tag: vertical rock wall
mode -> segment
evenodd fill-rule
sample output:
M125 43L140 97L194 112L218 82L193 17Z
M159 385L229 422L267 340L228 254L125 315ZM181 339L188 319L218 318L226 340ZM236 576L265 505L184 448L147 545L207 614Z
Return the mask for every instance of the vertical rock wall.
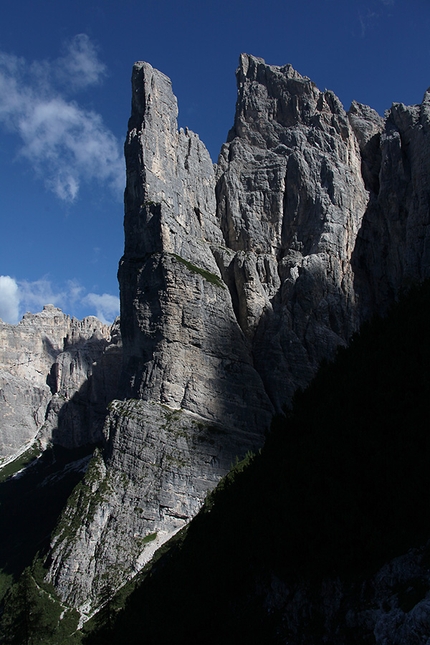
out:
M216 259L227 250L217 219L214 169L207 150L194 133L177 129L177 106L169 79L145 62L134 65L132 81L132 111L126 143L127 183L125 198L125 251L119 267L123 361L120 394L123 401L113 401L105 427L107 446L103 466L94 467L65 511L52 545L49 577L67 602L79 608L84 615L91 614L106 583L115 588L142 568L156 549L196 514L207 494L238 458L261 446L274 409L254 366L249 340L237 322L230 292L223 280Z
M354 251L352 264L355 276L354 287L360 298L362 314L365 318L376 311L383 312L400 291L430 276L430 90L426 91L421 105L407 106L395 102L387 112L385 121L379 131L371 136L368 122L375 123L374 118L369 117L369 108L359 107L364 113L354 125L360 144L369 184L369 201ZM355 105L351 111L351 121L358 111ZM363 138L363 131L370 134Z
M134 66L132 82L133 103L125 149L127 168L127 183L125 199L125 251L118 270L121 292L121 327L124 350L124 365L122 381L122 396L157 402L196 413L208 419L260 433L269 422L272 409L259 376L253 367L247 341L236 321L229 292L222 280L212 249L225 244L216 217L215 182L213 166L207 150L194 133L177 129L177 106L169 79L146 63L139 63Z
M337 97L330 91L320 92L308 78L300 76L291 66L273 67L252 56L242 55L237 73L238 98L234 125L221 152L217 172L218 216L226 243L234 252L222 270L231 274L231 289L236 293L238 321L252 344L255 365L262 377L272 402L278 410L288 401L297 388L306 386L322 358L330 357L338 345L345 343L357 326L358 315L350 259L369 197L362 177L360 149L346 113Z
M105 426L106 450L95 457L88 474L66 508L52 543L49 575L64 600L88 616L95 609L106 584L115 589L151 559L154 550L196 514L205 496L237 457L260 446L272 413L290 401L295 389L307 386L321 360L332 356L337 346L346 344L363 319L388 307L406 283L429 276L429 121L428 94L420 107L393 106L385 121L371 109L354 102L348 114L332 91L322 91L290 66L275 67L249 55L241 55L238 73L238 95L235 120L215 169L203 144L194 133L177 129L177 107L169 79L146 63L135 64L132 81L132 111L126 143L127 185L125 196L125 250L119 266L123 368L117 400L112 402Z

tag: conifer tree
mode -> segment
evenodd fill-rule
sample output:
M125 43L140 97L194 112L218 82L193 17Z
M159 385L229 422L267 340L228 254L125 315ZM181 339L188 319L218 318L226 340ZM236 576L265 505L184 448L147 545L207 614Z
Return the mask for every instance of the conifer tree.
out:
M5 645L33 645L44 642L52 633L47 623L39 590L36 585L29 568L25 569L18 582L12 586L6 599L5 607L1 622L0 630L2 641Z

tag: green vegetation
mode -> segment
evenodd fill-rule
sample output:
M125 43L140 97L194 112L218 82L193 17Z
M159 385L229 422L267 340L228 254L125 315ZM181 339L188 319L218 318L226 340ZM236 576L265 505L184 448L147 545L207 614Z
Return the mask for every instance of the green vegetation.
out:
M188 463L189 465L189 460L187 461L183 458L180 457L176 455L175 456L168 454L167 453L164 457L165 461L169 463L172 467L177 468L184 468Z
M108 493L108 487L102 475L102 455L97 447L84 477L84 471L94 447L72 450L52 447L45 451L34 464L29 455L24 459L32 466L23 470L19 477L10 478L0 484L0 495L2 527L0 534L0 642L6 644L77 645L81 644L81 634L77 632L78 614L64 606L56 595L54 587L44 580L45 570L42 564L46 556L50 537L57 522L57 529L70 536L81 523L83 517L78 514L78 505L81 510L83 502L87 502L86 510L90 512L99 496ZM68 498L73 502L63 514L58 525L58 518ZM15 462L16 470L22 470L22 465ZM72 508L75 499L77 508Z
M208 282L218 287L226 289L225 286L221 279L216 275L191 263L180 256L175 254L173 254L176 259L181 263L186 266L188 270L192 272L200 275Z
M24 569L32 564L37 552L44 554L48 548L50 535L56 524L60 513L73 489L83 477L86 461L91 447L75 450L68 450L58 447L50 447L34 463L28 455L30 467L23 468L18 477L10 477L0 484L0 505L1 509L0 520L0 584L3 594L13 581L17 581ZM21 471L22 465L16 469ZM76 468L71 467L75 462Z
M142 540L142 544L145 545L153 541L157 538L157 532L154 533L150 534L149 534L145 536Z
M161 426L162 429L174 434L176 438L180 437L187 438L190 434L188 429L178 423L183 415L183 411L180 409L173 409L161 403L161 407L165 418L165 422Z
M91 522L98 505L109 493L111 489L105 473L103 457L100 449L96 448L83 479L77 484L68 500L55 529L53 536L61 535L61 539L73 540L77 531L81 525L83 516L85 516L87 522Z
M13 583L13 576L10 574L5 573L2 571L0 571L0 602L2 601L7 591L11 586Z
M427 327L430 316L430 283L410 292L383 320L378 319L366 324L352 340L350 349L340 350L333 364L324 364L309 389L296 395L292 410L276 419L262 452L239 463L208 498L206 505L177 542L171 542L129 596L125 610L119 613L113 625L86 637L85 643L204 645L288 642L288 616L266 611L263 588L269 588L274 577L290 587L302 583L316 591L326 577L362 584L363 576L371 576L389 559L427 542L430 534L430 435L428 421L428 402L430 398L430 338ZM414 587L399 590L399 604L407 611L430 591L422 579ZM322 642L320 617L304 617L302 641ZM351 632L342 642L359 643Z
M60 602L53 587L43 580L44 571L39 560L35 560L32 566L25 569L17 582L9 590L6 596L0 623L0 641L6 645L78 645L82 642L80 635L76 632L78 623L78 614L73 610L66 609Z
M41 452L40 446L36 443L31 446L23 453L19 457L13 461L0 468L0 483L5 481L12 476L24 468L28 466L33 462L40 456Z
M181 548L187 534L188 526L186 526L177 533L166 543L159 548L152 559L133 579L128 582L117 592L110 599L109 609L105 606L91 619L84 625L82 631L83 643L86 643L89 637L91 643L96 643L100 645L105 645L109 642L118 617L128 604L130 597L149 575L150 577L153 571L157 566L159 562L166 558L170 559L175 552ZM109 613L109 619L106 617Z
M47 540L72 482L58 479L60 451L50 463L48 453L18 478L9 479L0 486L1 513L10 530L0 532L3 602L1 637L3 643L51 644L156 645L232 645L288 642L288 616L266 611L264 590L275 578L290 587L301 583L317 591L323 579L332 578L362 585L363 577L372 575L388 560L428 541L430 533L430 433L427 419L430 396L430 339L427 322L430 317L430 282L403 299L386 318L370 321L352 340L349 349L340 349L333 364L324 364L308 389L296 395L292 410L274 420L272 430L262 451L237 463L209 497L196 519L157 552L155 560L114 596L109 577L103 590L103 608L85 627L82 634L76 632L76 614L63 608L53 589L44 582L40 559L31 563L39 542L46 550ZM76 502L71 516L64 515L58 529L65 531L80 507L90 511L92 499L110 492L102 474L102 455L97 451L85 477L70 499ZM418 577L414 584L400 585L396 592L400 609L408 613L429 591L427 581ZM317 614L303 621L303 639L313 642L323 626ZM155 532L140 538L139 548L156 540ZM176 412L166 408L166 428L176 420ZM349 634L343 642L359 643ZM53 491L62 492L57 500Z
M165 423L162 427L167 430L171 430L171 425L178 421L183 413L181 409L173 409L161 403L160 407L162 408L165 418Z

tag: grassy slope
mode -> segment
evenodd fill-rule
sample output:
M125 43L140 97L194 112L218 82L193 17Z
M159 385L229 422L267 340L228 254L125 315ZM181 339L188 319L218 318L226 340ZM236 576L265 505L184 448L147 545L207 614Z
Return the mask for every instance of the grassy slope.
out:
M267 615L258 588L274 573L282 579L316 581L329 574L351 579L376 571L386 560L429 538L430 517L427 511L430 500L430 438L428 416L430 393L430 284L411 292L385 319L366 324L347 350L341 350L333 364L323 366L307 391L296 396L293 413L276 421L262 453L229 475L190 526L184 539L173 545L129 598L126 610L119 614L115 625L88 636L87 643L219 644L277 642L277 615Z

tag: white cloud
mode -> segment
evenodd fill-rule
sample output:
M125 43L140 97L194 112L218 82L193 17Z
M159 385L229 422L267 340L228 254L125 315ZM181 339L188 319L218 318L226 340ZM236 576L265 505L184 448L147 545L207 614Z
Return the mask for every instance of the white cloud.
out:
M375 26L379 17L379 14L369 9L365 12L359 12L359 18L361 29L361 37L363 38L366 36L367 32L372 30Z
M98 58L96 48L86 34L78 34L66 45L66 55L56 60L56 74L58 82L73 90L78 90L87 86L99 83L106 75L106 67Z
M34 312L41 311L45 304L52 304L62 309L66 309L69 301L69 296L67 290L58 290L54 289L51 281L46 278L43 278L36 281L31 282L23 280L18 282L19 286L20 310L23 314L28 311Z
M89 293L83 300L84 303L94 307L96 311L96 316L103 322L109 324L119 315L120 302L118 297L107 294L100 295L93 293Z
M79 284L77 280L67 280L67 287L68 299L71 305L81 301L83 297L85 290L83 286Z
M17 282L9 276L0 276L0 319L7 323L16 324L19 318L19 290Z
M70 92L99 82L106 72L105 66L98 60L95 48L85 34L79 34L69 45L65 56L52 62L48 61L28 63L22 58L0 52L0 120L7 129L18 134L22 143L19 154L30 162L39 177L43 178L46 186L62 200L73 201L77 197L81 183L95 180L108 185L119 196L124 186L125 173L121 147L115 136L106 128L100 115L90 110L86 110L67 97Z
M29 312L36 313L42 310L44 305L52 304L60 308L64 312L79 318L93 314L106 324L111 324L119 313L119 297L108 294L99 295L95 293L89 293L85 296L85 288L75 280L70 280L60 288L52 283L47 277L31 282L26 280L18 281L8 276L0 276L0 319L10 324L17 324L24 313Z

